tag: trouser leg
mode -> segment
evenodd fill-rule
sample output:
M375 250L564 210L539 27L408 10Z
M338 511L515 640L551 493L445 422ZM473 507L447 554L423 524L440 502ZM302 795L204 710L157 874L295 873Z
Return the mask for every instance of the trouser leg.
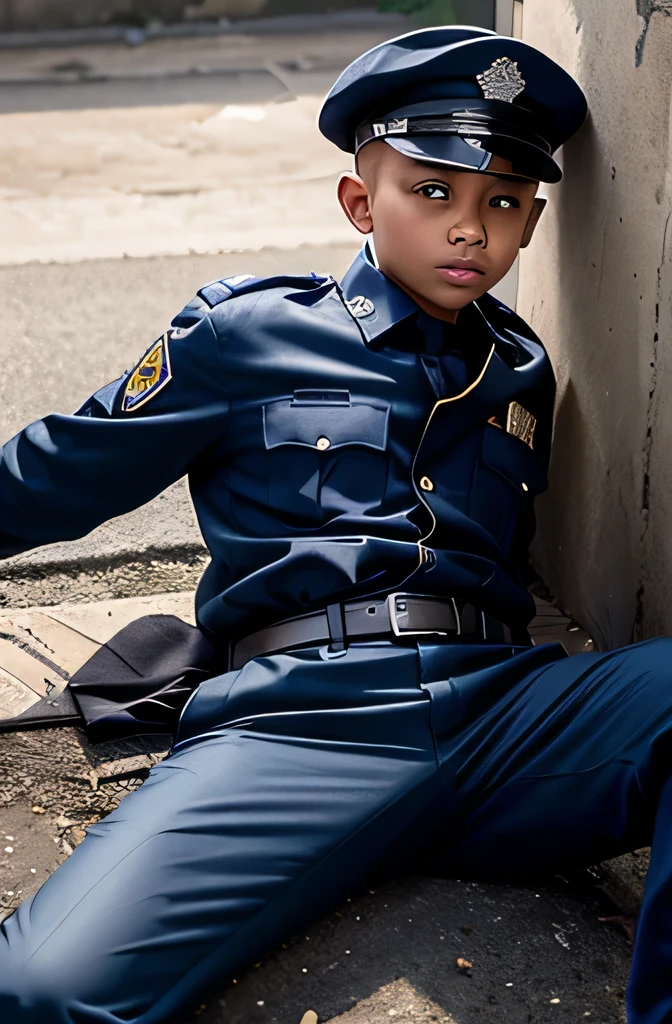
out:
M9 1024L157 1024L216 982L226 985L237 972L310 919L318 917L370 868L389 842L433 794L437 781L435 750L429 725L429 701L417 684L416 654L410 650L392 661L382 658L356 672L356 652L334 665L310 665L310 657L274 660L204 684L202 701L216 708L219 693L230 693L225 708L235 710L236 723L188 736L108 818L89 830L85 840L32 898L0 927L0 1020ZM245 695L263 695L253 703L263 706L267 682L273 703L286 695L289 709L304 688L313 694L302 711L277 709L242 721L238 712L251 706ZM198 695L189 710L192 722L198 719Z
M668 780L663 789L659 800L649 869L646 880L645 895L639 915L634 945L630 988L628 994L629 1019L637 1024L661 1024L672 1021L672 780Z
M663 637L605 654L585 654L566 659L502 685L502 674L453 680L453 690L463 704L472 701L488 710L464 723L457 736L447 736L439 748L440 761L454 767L453 775L465 816L458 829L451 814L433 840L434 867L464 877L494 878L531 871L559 871L595 863L653 842L651 868L637 930L628 997L629 1024L661 1024L672 1021L672 781L672 639Z

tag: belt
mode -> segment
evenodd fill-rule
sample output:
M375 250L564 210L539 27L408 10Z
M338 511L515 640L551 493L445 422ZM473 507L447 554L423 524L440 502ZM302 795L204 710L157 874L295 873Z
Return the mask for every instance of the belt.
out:
M471 604L451 598L440 598L397 592L385 597L333 604L320 611L286 619L231 642L229 649L229 669L238 669L255 657L303 647L327 644L334 653L345 650L349 641L385 639L396 641L428 635L459 641L530 644L530 639L525 632L514 640L511 629L505 624L481 611Z

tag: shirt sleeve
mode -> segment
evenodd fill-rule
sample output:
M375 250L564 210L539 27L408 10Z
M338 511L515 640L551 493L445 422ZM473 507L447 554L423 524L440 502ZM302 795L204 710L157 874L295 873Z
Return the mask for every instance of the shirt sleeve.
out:
M225 433L229 401L221 371L219 339L208 315L183 328L178 316L169 330L151 346L135 367L91 396L74 415L50 415L29 425L0 448L0 559L51 542L80 538L107 520L140 507L187 473L194 460Z

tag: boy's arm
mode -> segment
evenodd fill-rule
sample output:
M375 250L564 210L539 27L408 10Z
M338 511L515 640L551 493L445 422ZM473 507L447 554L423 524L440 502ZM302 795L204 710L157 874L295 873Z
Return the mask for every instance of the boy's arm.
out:
M219 340L206 310L189 307L173 321L173 327L147 351L135 368L94 394L74 415L50 415L29 425L0 448L0 559L48 543L82 537L104 521L141 506L185 474L196 457L224 433L228 401L220 369Z

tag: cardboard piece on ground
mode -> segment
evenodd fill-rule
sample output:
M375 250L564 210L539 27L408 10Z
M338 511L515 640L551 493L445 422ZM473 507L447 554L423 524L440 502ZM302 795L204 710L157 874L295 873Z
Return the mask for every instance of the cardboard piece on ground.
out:
M157 614L175 615L189 622L194 623L194 594L190 592L136 598L18 610L0 616L0 719L14 717L26 711L44 697L57 697L67 685L67 681L101 646L126 625L144 615Z
M38 694L24 683L5 672L0 672L0 719L16 717L28 709L39 700Z
M19 680L31 689L39 698L59 693L68 681L54 668L46 661L39 658L37 650L25 648L22 641L16 636L9 639L0 639L0 671Z

